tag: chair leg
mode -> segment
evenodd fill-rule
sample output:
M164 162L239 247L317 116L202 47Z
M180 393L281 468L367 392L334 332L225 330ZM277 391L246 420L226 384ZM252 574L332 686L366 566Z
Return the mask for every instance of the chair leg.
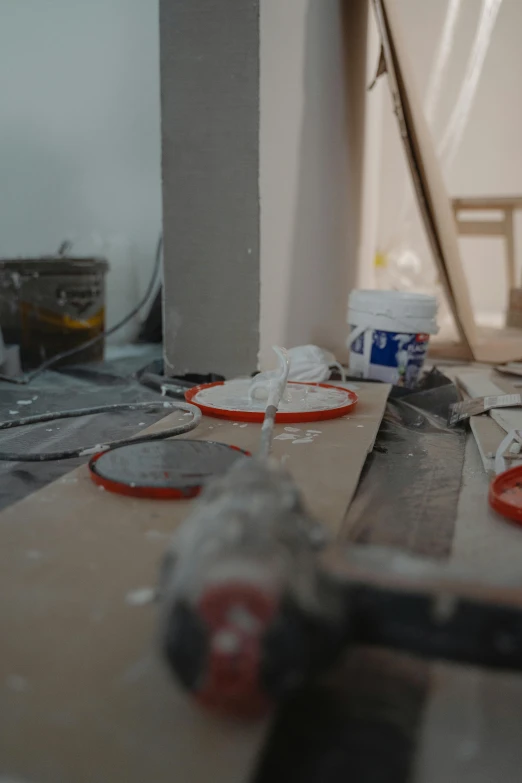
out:
M506 208L504 215L505 236L506 246L506 268L508 288L510 290L516 287L516 268L515 245L513 210L512 208Z

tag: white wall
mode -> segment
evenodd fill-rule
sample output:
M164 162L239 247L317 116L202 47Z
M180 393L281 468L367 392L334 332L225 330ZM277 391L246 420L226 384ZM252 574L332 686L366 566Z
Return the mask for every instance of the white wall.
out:
M364 114L364 80L366 25L366 0L355 0L343 4L336 0L261 0L261 96L260 133L261 255L261 364L271 356L270 345L277 344L290 346L312 342L333 350L341 359L345 354L347 295L355 278L360 200L361 137ZM350 18L342 17L342 5ZM344 60L348 51L348 68Z
M522 3L518 0L503 0L464 137L453 164L444 174L450 196L477 195L510 195L522 193L522 158L520 143L522 136L522 104L519 99L522 68L522 48L520 44L520 31L522 27ZM506 284L502 240L465 238L460 243L475 310L484 319L499 317L506 304ZM397 223L406 190L411 190L405 161L387 89L385 90L383 118L382 183L379 220L379 236L381 243L387 243L397 232ZM447 4L444 0L395 0L421 94L426 90L432 61L442 28ZM478 0L462 0L455 41L435 119L434 133L435 141L439 140L460 86L482 5ZM425 265L434 275L429 249L425 243L416 208L412 206L410 231L424 258ZM520 215L517 220L518 280L522 266L522 219Z
M158 31L158 3L154 0L2 0L0 31L0 256L36 255L54 252L64 238L72 238L79 252L107 252L113 269L109 280L109 323L123 315L136 301L148 282L161 221L160 134Z

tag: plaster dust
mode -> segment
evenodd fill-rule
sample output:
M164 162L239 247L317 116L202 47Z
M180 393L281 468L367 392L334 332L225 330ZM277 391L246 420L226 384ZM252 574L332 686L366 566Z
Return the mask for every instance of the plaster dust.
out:
M3 639L0 660L0 683L14 673L31 683L27 696L5 688L0 716L0 755L3 767L22 779L42 783L50 781L48 771L59 769L61 781L87 780L84 772L89 769L88 783L100 779L129 783L171 783L174 768L178 783L213 783L217 780L240 783L250 779L270 722L250 725L225 722L194 707L173 681L157 649L157 611L155 603L141 607L127 604L125 597L142 586L150 590L156 584L160 562L170 536L192 507L189 501L135 500L97 489L84 465L63 481L58 481L0 512L0 605L0 624ZM295 449L290 441L274 441L272 454L290 469L312 514L335 536L354 492L368 451L372 448L390 388L385 385L361 384L360 401L350 420L339 419L321 423L322 433L314 442ZM213 441L217 430L220 441L254 452L259 440L260 424L243 429L227 421L211 431L217 420L203 418L201 425L186 437ZM149 429L156 432L186 420L175 412ZM128 669L149 656L151 660L138 677L124 678ZM28 562L27 550L43 551L51 556ZM357 429L357 416L371 416L364 429ZM68 721L56 722L54 714L68 714ZM281 425L276 425L276 436L285 432Z
M154 601L156 594L155 588L149 587L144 587L142 588L138 588L128 592L125 598L126 603L132 606L143 606Z
M78 456L82 457L83 456L87 456L94 455L100 452L105 451L109 448L108 445L102 444L96 444L96 445L85 449L80 452Z
M318 435L321 435L322 431L316 430L307 430L305 431L301 429L292 427L285 427L283 432L275 437L275 440L288 440L292 442L292 444L298 444L311 443L315 441Z

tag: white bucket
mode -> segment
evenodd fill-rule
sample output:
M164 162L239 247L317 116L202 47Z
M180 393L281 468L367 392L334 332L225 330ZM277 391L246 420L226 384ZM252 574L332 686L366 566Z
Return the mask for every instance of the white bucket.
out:
M437 303L435 296L395 291L367 290L355 290L350 293L347 320L351 330L346 343L350 350L350 373L356 377L369 378L407 387L414 387L426 357L430 335L438 332L436 321Z

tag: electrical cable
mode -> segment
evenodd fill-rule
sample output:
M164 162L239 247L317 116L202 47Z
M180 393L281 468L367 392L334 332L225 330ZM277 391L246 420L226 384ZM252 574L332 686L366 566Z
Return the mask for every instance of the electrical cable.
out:
M161 262L163 242L162 234L160 234L156 248L155 260L153 272L146 292L144 296L136 306L118 323L109 329L102 332L91 339L73 348L60 353L43 362L39 367L32 371L21 376L7 376L0 373L0 381L4 381L18 385L27 385L43 372L62 360L78 353L104 339L110 336L123 327L136 315L137 315L153 293Z
M19 462L35 462L54 461L90 455L125 445L151 441L160 440L190 432L197 427L201 420L202 415L199 407L183 402L158 400L156 401L110 404L66 411L53 412L0 422L0 431L30 425L44 423L61 419L125 410L142 410L157 407L167 408L173 411L180 410L193 415L191 420L159 432L107 442L90 447L80 447L75 449L31 454L23 454L8 452L0 452L0 461Z

